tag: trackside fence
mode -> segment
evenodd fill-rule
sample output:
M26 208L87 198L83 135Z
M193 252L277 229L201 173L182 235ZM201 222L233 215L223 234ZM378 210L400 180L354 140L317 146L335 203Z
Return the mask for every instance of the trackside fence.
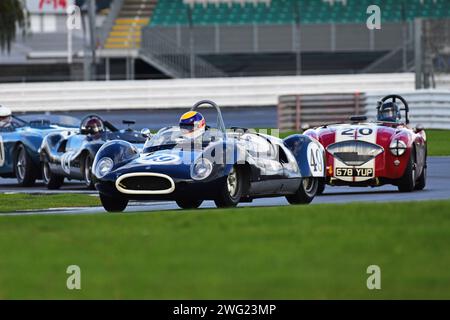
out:
M351 115L357 115L361 113L361 106L364 102L361 93L345 94L323 94L301 95L290 95L280 96L277 110L278 118L278 128L281 130L297 130L318 126L325 123L329 123L345 121Z
M400 92L395 91L383 91L349 94L320 94L288 95L280 96L277 110L278 118L278 126L282 131L299 130L320 125L345 121L352 115L366 115L369 121L376 119L376 109L377 103L383 96L394 93L398 94L404 97L409 104L411 125L414 126L420 124L426 128L435 129L450 129L450 91L425 90Z

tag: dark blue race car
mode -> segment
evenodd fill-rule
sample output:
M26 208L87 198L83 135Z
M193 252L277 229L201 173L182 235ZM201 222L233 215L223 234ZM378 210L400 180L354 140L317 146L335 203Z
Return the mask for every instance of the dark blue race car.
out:
M41 178L41 174L39 154L39 149L45 136L51 133L66 131L73 131L78 130L79 119L66 116L28 115L23 117L12 116L8 126L0 127L0 177L7 178L12 178L16 177L19 185L26 187L34 185L35 181Z
M40 152L40 158L42 165L42 177L44 182L48 189L57 189L61 187L65 178L83 181L88 189L94 189L94 181L92 177L92 163L97 152L106 142L117 139L127 141L142 149L143 145L146 140L139 132L134 130L130 127L135 121L123 121L124 124L128 125L128 129L120 130L108 121L104 120L97 115L89 115L82 120L79 130L75 134L70 131L62 131L50 134L42 141Z
M283 140L275 137L240 128L232 128L226 131L220 110L212 101L200 101L187 113L183 115L179 126L163 128L147 141L142 151L129 143L117 140L106 143L97 153L93 166L93 172L97 179L96 187L100 194L101 202L107 211L123 211L130 200L173 200L182 208L198 208L204 200L214 200L218 207L234 207L240 202L251 202L254 198L281 196L285 196L290 203L295 204L310 203L317 193L319 182L325 175L325 153L321 144L312 138L302 135L293 135ZM205 118L196 111L202 104L215 107L217 111L216 128L206 126L200 137L192 138L188 121L183 120L191 116L202 126Z

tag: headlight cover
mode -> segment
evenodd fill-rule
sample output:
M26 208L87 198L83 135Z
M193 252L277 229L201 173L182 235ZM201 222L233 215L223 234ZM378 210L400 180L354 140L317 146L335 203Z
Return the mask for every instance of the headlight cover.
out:
M390 144L390 152L395 156L399 156L403 155L406 151L407 147L406 143L401 140L397 139L394 139Z
M101 158L97 163L94 169L94 174L97 178L101 178L103 177L111 171L114 165L114 163L112 159L108 157L103 157L105 158Z
M201 157L202 158L198 158L192 165L191 168L191 175L192 179L197 180L202 180L207 178L211 173L213 169L213 165L211 161L209 159Z

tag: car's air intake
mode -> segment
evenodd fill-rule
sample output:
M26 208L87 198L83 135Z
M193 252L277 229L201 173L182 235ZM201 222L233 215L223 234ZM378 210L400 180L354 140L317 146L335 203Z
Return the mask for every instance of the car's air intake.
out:
M327 147L327 151L335 157L335 158L349 166L360 166L375 158L379 155L385 151L381 146L367 142L358 140L349 140L335 143Z
M157 173L131 173L120 176L116 182L116 187L121 193L130 194L145 194L149 195L154 194L168 194L173 192L175 188L174 182L172 178L166 175Z

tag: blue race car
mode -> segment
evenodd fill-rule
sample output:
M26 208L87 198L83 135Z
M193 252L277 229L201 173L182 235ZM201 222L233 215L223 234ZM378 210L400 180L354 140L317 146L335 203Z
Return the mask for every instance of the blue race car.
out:
M16 116L10 116L7 125L0 126L0 177L7 178L17 178L19 186L28 187L33 186L36 180L41 178L41 173L39 151L44 137L51 133L55 132L71 130L76 131L78 130L79 119L67 116L43 115L28 115L20 118Z
M42 178L44 183L48 189L59 189L63 184L65 179L83 181L87 189L95 189L94 185L95 181L92 176L92 163L97 152L106 142L113 140L123 140L132 143L138 148L142 148L146 140L141 134L141 132L135 131L130 126L136 122L124 120L123 124L129 125L127 129L120 130L108 121L103 119L97 115L92 114L85 117L81 122L79 131L75 134L66 131L49 134L45 137L40 148L40 155L42 166Z
M250 131L242 128L232 128L226 131L219 107L211 101L206 100L199 102L188 112L181 117L179 126L163 128L155 135L148 139L142 151L126 141L115 140L104 144L97 153L93 165L93 172L97 180L95 185L100 194L100 198L105 210L112 212L123 211L130 200L175 200L179 207L186 209L199 207L204 200L214 200L217 207L234 207L240 202L250 202L255 198L285 196L290 204L306 204L311 202L317 193L319 182L325 175L325 151L318 141L303 135L293 135L283 140L275 137ZM207 105L217 110L216 128L207 126L205 118L196 110L203 105Z

